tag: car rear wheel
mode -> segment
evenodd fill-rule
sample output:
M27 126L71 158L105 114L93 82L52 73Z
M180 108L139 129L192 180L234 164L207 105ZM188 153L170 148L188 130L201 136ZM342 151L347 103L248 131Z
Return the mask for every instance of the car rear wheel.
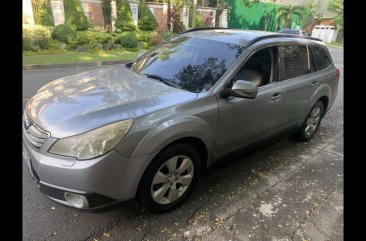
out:
M324 105L321 101L317 101L314 105L310 111L300 130L298 132L294 133L294 135L297 139L305 141L311 139L316 131L318 129L322 119L324 112Z
M157 155L151 164L147 169L141 181L138 196L138 198L143 208L151 212L158 213L167 212L172 210L179 206L188 196L191 192L198 179L201 168L201 157L197 150L192 146L185 144L178 144L169 147Z

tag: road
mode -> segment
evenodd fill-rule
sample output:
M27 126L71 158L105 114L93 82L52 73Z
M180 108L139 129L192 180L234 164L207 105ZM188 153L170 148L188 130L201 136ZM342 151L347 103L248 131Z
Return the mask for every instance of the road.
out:
M32 181L24 162L23 169L23 240L30 240L191 240L343 240L343 49L329 47L335 63L340 69L341 73L338 96L332 108L326 115L313 139L307 142L296 142L287 135L275 139L271 143L245 155L227 160L228 163L213 170L202 178L194 191L181 208L169 213L158 215L147 213L137 208L133 200L123 203L115 210L94 213L77 210L59 205L43 196ZM95 66L85 68L73 68L23 71L23 104L43 85L51 80L95 68Z

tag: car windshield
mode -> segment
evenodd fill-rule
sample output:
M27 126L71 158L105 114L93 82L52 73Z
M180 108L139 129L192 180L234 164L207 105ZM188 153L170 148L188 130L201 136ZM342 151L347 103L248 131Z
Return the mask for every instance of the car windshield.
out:
M132 63L131 69L136 72L150 78L158 80L168 85L195 93L208 91L214 85L241 53L244 48L243 46L217 41L207 39L184 36L178 36L158 46Z

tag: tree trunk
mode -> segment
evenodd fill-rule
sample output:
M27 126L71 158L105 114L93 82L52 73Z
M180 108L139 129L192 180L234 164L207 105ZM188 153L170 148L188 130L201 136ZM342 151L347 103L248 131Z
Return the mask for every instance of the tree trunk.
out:
M171 0L168 0L167 3L167 27L168 31L171 31Z
M291 19L289 18L286 19L285 28L289 28L289 27L291 23Z
M197 0L193 0L192 13L192 28L195 28L195 22L196 10Z

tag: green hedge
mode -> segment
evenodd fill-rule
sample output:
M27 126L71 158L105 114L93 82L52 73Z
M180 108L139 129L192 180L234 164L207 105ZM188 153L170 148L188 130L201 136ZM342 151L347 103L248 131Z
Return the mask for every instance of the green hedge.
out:
M53 29L53 27L46 27L38 25L36 25L32 27L23 27L22 44L23 42L23 50L27 50L38 49L38 48L43 49L47 49L50 47L51 37Z
M103 32L84 31L77 33L76 45L80 46L81 45L88 45L95 40L96 41L101 44L107 43L110 41L114 41L116 37L113 37L113 35L109 33Z
M54 22L53 17L50 6L50 1L48 0L32 0L32 5L35 23L38 25L49 26L54 26Z
M86 16L83 13L81 4L79 0L64 0L65 18L65 23L70 25L74 27L76 30L80 31L87 30L89 26L89 23Z
M122 31L133 31L137 28L136 27L133 20L131 9L127 0L124 0L120 6L117 15L117 19L115 23L115 26Z
M149 42L149 41L152 35L153 36L156 32L154 31L138 31L134 33L136 34L136 36L139 41L148 42Z
M138 47L137 46L138 40L133 32L124 32L118 35L118 41L123 47L132 48Z
M139 16L138 23L138 27L140 30L151 31L155 30L158 26L158 24L154 16L150 10L145 4L141 4L140 6L141 8L141 13Z
M63 24L56 26L53 32L53 38L60 41L65 43L69 43L76 38L77 34L76 30L71 26L67 24Z

